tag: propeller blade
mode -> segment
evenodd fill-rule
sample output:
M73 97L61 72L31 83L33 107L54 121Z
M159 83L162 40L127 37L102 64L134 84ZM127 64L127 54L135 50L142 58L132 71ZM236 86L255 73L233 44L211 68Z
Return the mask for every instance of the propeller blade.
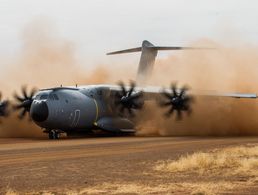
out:
M32 88L32 90L30 94L30 98L32 98L35 94L37 91L37 89L36 88Z
M186 91L190 90L189 89L187 86L183 86L179 95L180 98L184 96L182 95L185 95Z
M31 105L33 101L33 96L34 96L36 92L36 88L33 88L28 94L26 86L23 86L21 89L21 91L22 95L20 96L16 94L18 93L14 93L14 98L17 102L17 104L13 106L13 109L16 110L21 110L18 116L21 120L22 119L26 116L26 112L29 112L30 110Z
M118 85L121 87L122 91L122 95L125 96L127 95L127 91L126 91L124 83L121 81L119 81Z
M132 100L139 99L143 97L143 92L139 91L141 92L138 92L128 97L128 100Z
M23 119L24 118L26 114L26 110L24 109L23 109L18 116L20 118L18 119Z
M115 99L119 99L120 100L122 96L123 95L119 93L121 92L116 92L115 95Z
M132 96L131 95L134 90L136 85L135 82L131 81L131 84L130 82L131 87L129 91L128 96Z
M13 106L14 111L15 110L20 110L18 109L23 108L23 105L20 104L18 105L19 104Z
M174 81L174 83L171 83L171 93L169 93L164 90L162 93L162 94L165 98L164 100L159 102L160 107L170 107L170 108L165 114L165 116L169 117L170 116L176 111L177 117L176 115L176 120L182 120L183 116L183 112L187 112L189 116L190 115L192 111L191 107L191 103L195 100L194 99L192 96L186 95L186 93L189 89L189 87L185 85L179 90L177 89L177 85Z
M143 103L141 102L133 102L133 108L136 109L141 109L143 107Z
M25 99L28 99L29 98L26 91L26 86L23 86L22 89L22 93Z
M143 96L143 91L135 92L136 84L134 81L130 81L130 89L127 91L125 86L123 82L121 81L119 81L118 85L120 86L121 90L115 94L115 98L114 102L115 106L118 106L119 112L123 114L125 110L126 109L130 115L130 116L134 116L135 115L133 111L135 109L141 109L143 106L143 102L141 99Z
M184 101L186 101L188 103L194 103L194 101L195 101L193 96L185 96Z
M189 107L187 111L188 116L191 116L192 112L192 109Z
M160 105L162 107L166 107L172 104L170 103L172 102L160 102L159 106Z
M135 114L131 108L127 108L128 111L130 116L133 117L135 117Z
M17 101L22 102L24 101L24 99L20 97L19 97L15 92L14 97Z
M172 107L169 109L169 112L168 110L166 114L165 112L165 116L168 117L172 116L174 112L175 109Z
M7 100L0 102L0 116L3 117L1 116L6 117L9 115L9 110L8 109L9 105L9 101Z
M176 97L178 96L177 92L176 88L177 90L177 83L175 82L171 84L171 89L173 93L173 96Z
M166 98L170 100L174 97L173 96L164 90L162 93L162 95L166 97Z

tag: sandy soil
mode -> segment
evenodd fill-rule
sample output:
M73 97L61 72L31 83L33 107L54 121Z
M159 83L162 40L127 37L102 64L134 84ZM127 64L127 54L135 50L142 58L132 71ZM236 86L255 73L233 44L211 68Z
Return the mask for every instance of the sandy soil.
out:
M156 162L171 159L178 159L180 155L189 154L198 151L205 151L217 148L250 144L258 144L258 137L233 137L229 138L193 137L117 137L113 138L96 138L49 140L39 139L0 139L0 194L24 193L41 194L46 192L56 194L96 194L107 193L127 194L131 192L134 194L142 193L144 189L146 193L158 194L168 192L175 194L189 194L194 193L193 188L186 187L187 182L195 182L198 186L198 177L189 175L182 177L157 172L153 168ZM233 181L235 185L227 194L256 194L258 191L258 185L249 185L247 178L227 178L228 181ZM210 183L223 182L219 176L215 178L209 178ZM167 191L166 186L169 186L169 191Z

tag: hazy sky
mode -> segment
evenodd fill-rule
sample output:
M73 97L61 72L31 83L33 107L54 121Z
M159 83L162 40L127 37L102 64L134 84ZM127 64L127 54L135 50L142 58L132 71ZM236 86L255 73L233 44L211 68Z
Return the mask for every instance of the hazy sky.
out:
M247 42L258 43L258 0L0 0L0 55L11 55L19 51L21 44L21 35L25 27L32 22L43 19L51 23L58 35L73 42L80 56L84 56L91 62L105 61L107 58L104 54L108 51L139 46L142 40L147 39L154 43L161 45L186 45L190 42L205 37L217 40L230 39L241 37Z

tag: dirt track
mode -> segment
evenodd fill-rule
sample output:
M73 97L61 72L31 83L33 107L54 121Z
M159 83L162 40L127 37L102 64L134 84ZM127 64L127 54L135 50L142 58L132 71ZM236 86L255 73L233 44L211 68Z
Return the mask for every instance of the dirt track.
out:
M236 145L244 145L250 143L258 143L258 137L211 138L179 137L116 137L114 138L97 138L75 139L65 139L54 141L39 139L0 139L0 193L3 194L10 189L19 192L41 192L45 191L58 193L62 193L68 190L77 191L84 188L107 182L115 183L128 182L144 183L150 185L155 185L155 183L166 183L169 178L165 177L151 176L152 165L159 160L174 159L183 154L190 153L200 150L204 151L215 148Z

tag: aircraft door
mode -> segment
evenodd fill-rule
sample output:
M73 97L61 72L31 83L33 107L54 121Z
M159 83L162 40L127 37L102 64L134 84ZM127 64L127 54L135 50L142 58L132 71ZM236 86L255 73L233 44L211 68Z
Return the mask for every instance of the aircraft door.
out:
M77 126L80 119L80 109L79 111L78 109L74 111L74 115L71 125L72 128L78 127Z

